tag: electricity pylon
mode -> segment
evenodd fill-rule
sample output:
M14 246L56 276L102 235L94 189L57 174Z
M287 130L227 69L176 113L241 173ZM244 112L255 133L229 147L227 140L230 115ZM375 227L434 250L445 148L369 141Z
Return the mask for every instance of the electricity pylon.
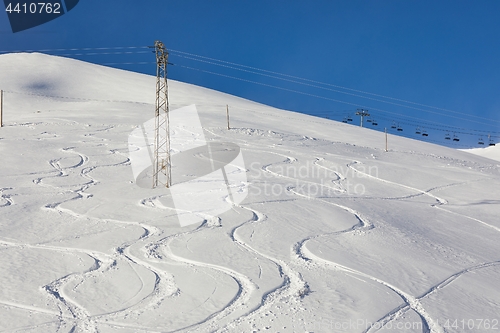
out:
M155 41L155 48L157 67L156 97L155 120L155 138L154 147L153 178L153 188L160 186L168 188L171 186L171 168L170 145L169 112L168 90L167 79L167 75L168 53L164 45L161 41Z
M368 110L361 109L357 109L356 115L362 116L361 117L361 122L360 126L363 127L363 118L366 116L370 116L370 113L369 115Z

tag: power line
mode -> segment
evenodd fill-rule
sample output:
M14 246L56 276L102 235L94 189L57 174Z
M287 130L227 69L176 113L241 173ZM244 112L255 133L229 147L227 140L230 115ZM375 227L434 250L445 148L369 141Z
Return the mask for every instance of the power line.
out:
M91 55L89 56L100 55L111 55L130 54L146 54L144 53L150 54L150 51L122 51L118 52L100 52L80 53L76 53L58 54L54 54L52 55L61 56L86 56Z
M52 52L73 51L83 51L104 50L109 50L130 49L136 49L149 48L146 46L129 46L125 47L110 47L88 48L71 48L49 49L42 49L20 50L1 50L0 53L13 53L34 52Z
M293 79L332 87L360 93L396 101L434 109L480 119L484 120L486 118L447 109L414 102L383 95L345 87L341 86L308 79L300 77L267 70L216 59L194 54L176 50L170 50L174 53L179 53L184 57L189 59L238 70L279 79L284 79L267 75L233 67L232 66L236 66L281 76ZM385 103L431 113L443 115L444 114L423 109L402 105L397 103L393 103L381 100L334 90L312 85L309 86L355 96ZM210 60L211 62L193 58L194 57ZM224 64L233 65L230 66L213 63L214 61ZM287 81L302 84L306 84L295 81L285 80ZM458 119L465 120L462 118L456 118ZM496 122L500 122L496 120L492 120ZM492 121L489 118L488 121ZM187 57L185 55L191 56ZM449 117L449 115L444 115Z
M436 124L429 123L424 121L414 122L409 121L403 118L395 118L397 117L389 118L378 115L377 118L386 120L390 122L393 121L397 121L404 124L411 126L419 126L423 128L436 130L444 132L449 131L453 131L457 133L460 131L471 131L477 133L463 132L459 132L461 133L471 135L479 135L483 134L484 135L490 133L500 133L496 131L478 130L460 127L451 126L447 125L442 125L438 127L432 127Z
M401 104L378 99L329 88L326 87L332 87L360 93L368 95L420 106L431 108L437 110L459 114L478 119L485 119L478 116L465 114L451 110L436 107L363 91L299 77L221 60L176 50L168 50L171 52L183 58L209 64L271 78L324 90L346 94L352 96L412 109L444 116L484 125L490 125L492 121L500 122L496 120L489 120L488 124L474 120L444 114L440 112L432 111ZM246 82L274 88L303 95L358 107L366 108L399 117L405 117L404 122L411 122L427 128L444 131L444 130L432 126L437 126L443 128L449 128L455 131L460 130L477 132L483 134L500 132L471 129L464 129L456 127L444 125L436 122L427 122L419 118L368 106L327 97L274 85L264 83L197 68L177 64L179 67ZM139 51L148 47L142 46L130 46L128 47L75 48L67 49L25 50L16 52L43 52L84 51L98 51L96 52L73 53L57 54L61 56L109 55L142 54L152 52L150 51ZM104 63L101 65L145 65L153 63L144 60L143 62L112 62ZM114 50L135 50L133 51L112 51ZM12 52L14 51L0 51L0 53Z
M181 57L192 60L258 75L264 76L289 82L349 95L379 102L439 115L472 122L483 125L488 125L492 122L500 122L497 120L488 119L488 123L481 122L465 118L452 116L441 113L407 105L386 101L380 99L351 93L344 91L322 87L324 86L337 88L400 102L434 109L466 116L470 118L485 120L484 117L477 116L424 104L359 90L300 77L262 69L255 67L240 64L177 50L171 50L172 53L176 53ZM23 50L26 52L49 52L72 51L98 51L100 52L75 53L57 54L61 56L109 55L149 53L151 51L142 51L102 52L101 51L131 49L146 49L148 46L128 46L126 47L110 47L88 48L51 49L33 50ZM104 65L117 65L122 64L127 65L142 64L147 64L147 62L111 62ZM11 52L23 52L23 51L0 51L0 53Z
M300 77L277 72L208 57L178 50L170 50L170 52L187 59L224 67L231 69L282 80L321 89L367 99L379 102L416 110L467 121L483 125L488 125L492 122L500 122L499 120L491 119L487 119L488 123L481 122L464 118L447 115L442 113L391 102L338 90L326 88L331 87L400 102L424 107L442 111L462 115L471 118L486 120L484 117L468 114L461 112L414 102L406 100L346 87ZM107 55L130 54L148 53L151 51L119 52L100 52L100 51L132 49L147 49L147 46L125 46L123 47L70 48L27 50L8 50L0 51L0 53L17 52L50 52L73 51L99 51L98 52L57 54L61 56ZM104 65L117 65L122 64L131 65L138 64L143 65L149 62L111 62ZM326 87L310 84L312 83L322 85ZM262 73L269 73L277 76L268 75Z
M110 63L103 63L100 65L148 65L155 64L155 62L114 62Z
M192 67L176 64L178 68L179 67L202 72L223 77L229 78L241 81L260 85L294 93L312 97L331 101L354 106L360 108L373 110L388 114L399 116L403 116L401 114L381 109L359 104L336 99L323 96L300 91L296 90L273 85L232 76L224 74ZM404 116L404 117L415 120L419 121L422 119L411 116ZM439 123L433 122L428 122L436 126L446 126ZM488 131L476 131L483 133L488 133Z

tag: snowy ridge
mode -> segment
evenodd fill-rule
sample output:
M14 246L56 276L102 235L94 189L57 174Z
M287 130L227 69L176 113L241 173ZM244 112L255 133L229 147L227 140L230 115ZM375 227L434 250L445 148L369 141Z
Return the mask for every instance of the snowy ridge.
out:
M233 204L227 212L181 229L169 191L139 187L134 183L127 145L128 134L152 117L154 78L66 59L38 54L0 55L0 89L5 89L5 127L0 129L0 260L3 268L0 272L0 331L17 332L361 332L488 332L497 323L500 306L499 196L500 166L490 159L418 141L389 136L389 152L385 152L383 133L276 109L222 93L174 81L169 82L172 108L196 104L207 142L231 142L241 147L248 180L248 197L240 204ZM477 320L473 328L453 326L453 320ZM225 104L229 104L232 130L225 129Z
M500 161L500 145L496 145L494 146L490 146L483 148L464 149L463 151L471 153L480 156L488 158L493 160Z

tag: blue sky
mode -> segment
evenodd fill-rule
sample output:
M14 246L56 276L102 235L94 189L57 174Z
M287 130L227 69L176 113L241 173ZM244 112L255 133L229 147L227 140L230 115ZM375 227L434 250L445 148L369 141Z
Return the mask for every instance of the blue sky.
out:
M379 126L365 125L380 130L386 127L395 133L455 147L477 146L479 136L486 140L490 132L496 142L500 141L500 19L500 1L446 1L379 0L375 1L289 1L153 0L144 1L118 0L82 0L73 10L57 19L35 28L17 33L12 33L5 13L0 13L0 51L89 48L139 47L131 49L44 52L51 54L67 54L73 58L149 74L155 74L155 63L139 64L145 62L154 62L154 55L141 47L151 45L159 38L171 51L169 59L174 65L169 67L170 78L215 89L274 106L340 120L351 114L356 125L360 120L353 114L359 106L368 109ZM460 138L459 143L444 139L447 132ZM429 133L427 138L415 134L417 126ZM405 131L397 132L389 127L396 122ZM233 64L245 65L245 71L235 70ZM133 52L106 55L102 52Z

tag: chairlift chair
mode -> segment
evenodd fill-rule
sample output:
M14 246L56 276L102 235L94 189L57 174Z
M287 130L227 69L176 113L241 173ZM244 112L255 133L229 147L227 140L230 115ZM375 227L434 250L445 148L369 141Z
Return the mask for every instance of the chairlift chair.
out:
M484 141L482 137L480 137L478 143L480 145L484 145Z
M451 140L451 137L449 133L446 133L445 138L447 140Z
M391 126L392 129L396 129L397 127L395 122L393 122Z
M373 126L377 126L379 124L374 120L373 119L372 124Z
M428 134L425 130L422 132L422 136L428 137Z
M403 131L403 129L398 123L397 130L398 131Z
M351 116L348 116L347 119L348 122L352 122L353 120Z
M488 136L489 142L489 146L495 146L496 145L491 138L491 137L490 133Z
M421 134L421 131L419 127L417 127L416 130L415 134L416 133L417 134Z
M453 141L457 142L461 140L454 134L453 139Z
M341 121L344 123L347 123L347 118L345 118Z

